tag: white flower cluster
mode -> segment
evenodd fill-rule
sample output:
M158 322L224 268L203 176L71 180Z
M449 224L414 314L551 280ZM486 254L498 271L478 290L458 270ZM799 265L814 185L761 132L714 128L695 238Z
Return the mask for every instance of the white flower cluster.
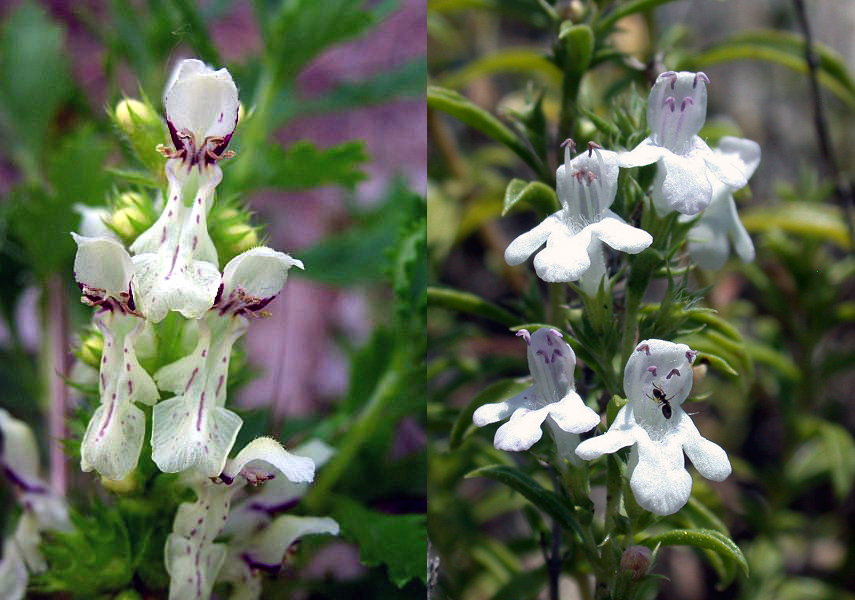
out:
M154 224L131 244L130 253L116 240L107 236L89 237L72 234L79 247L73 268L85 302L98 308L94 322L105 338L99 374L100 405L88 425L81 447L81 468L112 480L124 479L137 465L146 429L145 416L138 403L152 406L151 443L153 460L162 472L177 473L197 492L197 501L180 505L166 549L166 566L171 576L170 599L207 599L218 576L234 583L236 596L257 598L261 588L254 574L262 563L269 572L278 568L285 550L300 535L307 533L337 533L339 527L329 519L290 517L264 524L262 532L235 529L235 550L214 541L227 523L230 499L247 483L260 483L274 476L251 465L261 461L270 464L289 481L303 484L313 480L315 463L310 457L291 454L271 438L258 438L228 460L243 420L225 406L230 357L233 345L283 288L290 267L304 268L300 261L267 247L255 247L235 257L219 273L217 252L208 232L206 219L223 175L217 161L232 155L226 149L236 127L239 107L237 89L227 69L214 70L198 60L185 60L178 65L164 93L167 126L175 149L160 149L168 158L165 169L168 186L163 210ZM191 353L149 375L141 365L136 354L151 349L152 325L163 320L173 310L188 318L184 332L196 340ZM172 396L159 402L161 391ZM234 564L224 567L227 555Z
M730 252L731 239L739 258L747 262L754 259L754 246L737 216L733 193L746 185L760 161L760 146L751 140L728 137L721 138L718 149L713 150L697 135L706 120L708 78L704 73L668 72L659 75L648 99L647 118L652 134L631 151L620 153L602 150L594 144L571 160L571 142L565 148L565 162L557 171L557 191L562 208L530 231L519 236L506 249L505 258L509 265L520 265L546 242L546 248L536 254L534 264L538 277L549 282L578 282L588 296L596 293L606 272L602 243L622 252L637 254L650 246L653 240L649 233L629 225L609 209L615 199L619 169L657 163L657 172L653 190L653 205L660 215L676 210L688 219L701 215L689 233L689 252L694 262L703 269L716 269L723 266Z

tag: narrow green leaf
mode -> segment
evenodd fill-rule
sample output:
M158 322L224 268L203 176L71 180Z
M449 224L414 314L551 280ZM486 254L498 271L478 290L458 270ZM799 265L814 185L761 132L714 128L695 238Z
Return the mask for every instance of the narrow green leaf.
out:
M472 417L477 408L486 404L504 401L521 392L531 385L530 382L523 382L513 379L504 379L493 383L477 394L461 411L451 430L449 445L452 450L458 448L466 436L468 431L473 428Z
M595 29L598 36L608 32L619 20L632 14L645 11L650 10L662 4L674 1L675 0L633 0L619 5L612 11L608 13L596 22Z
M750 233L756 234L779 230L798 236L830 242L845 250L850 248L851 244L848 231L842 212L838 206L803 202L787 202L771 208L767 206L763 209L746 210L740 216L742 223Z
M594 51L594 34L590 27L584 24L574 24L570 21L566 21L561 24L559 36L565 53L565 70L573 76L580 78L588 68Z
M539 159L529 147L506 126L490 113L479 107L457 92L437 86L429 86L427 94L428 107L437 110L444 112L508 147L533 169L541 178L547 181L551 180L551 175Z
M729 537L718 531L710 529L697 529L693 530L677 529L645 539L640 543L650 548L658 546L670 546L674 545L691 546L714 551L722 556L734 561L739 565L745 575L749 576L749 566L740 548Z
M432 287L428 288L428 305L440 307L476 315L489 319L510 327L518 323L519 318L508 311L474 294L448 288Z
M797 33L775 30L758 30L739 34L728 39L697 55L688 57L676 68L681 69L698 70L718 63L736 60L761 60L782 65L800 73L807 73L808 69L805 57L805 42L803 37ZM842 58L838 53L827 46L815 42L813 48L818 58L819 66L818 78L820 83L840 99L851 106L855 106L855 83Z
M564 529L574 532L581 540L582 536L581 529L568 507L568 501L556 493L544 488L530 476L516 468L503 465L493 465L482 467L468 473L464 478L483 477L490 478L507 486L522 495L538 508L556 520Z
M530 78L537 74L541 75L545 80L556 87L560 85L562 74L560 69L540 52L527 48L506 48L479 58L468 63L461 69L447 73L438 79L439 84L447 88L460 89L475 79L499 73L518 73Z
M520 203L526 203L543 215L547 215L559 210L560 206L556 193L551 187L537 181L529 182L515 178L510 181L506 189L502 213L502 217Z

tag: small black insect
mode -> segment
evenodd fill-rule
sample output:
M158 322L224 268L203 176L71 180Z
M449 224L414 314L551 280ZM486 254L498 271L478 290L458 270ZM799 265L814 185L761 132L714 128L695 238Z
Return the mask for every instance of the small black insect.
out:
M652 397L648 395L648 397L655 401L656 403L661 405L662 414L666 419L670 419L672 415L672 408L670 404L670 399L666 397L665 392L654 382L653 387Z

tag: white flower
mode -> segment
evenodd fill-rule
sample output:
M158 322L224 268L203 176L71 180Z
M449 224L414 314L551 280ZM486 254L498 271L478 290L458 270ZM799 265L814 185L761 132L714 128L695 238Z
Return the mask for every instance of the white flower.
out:
M207 600L226 557L227 545L213 542L219 536L228 517L232 496L249 482L257 484L271 478L271 474L249 467L262 461L273 466L288 479L297 483L308 483L314 478L314 465L311 459L289 453L277 442L269 438L258 438L242 449L234 459L228 461L216 482L197 470L186 471L184 481L196 492L196 502L180 504L176 514L172 533L168 536L165 549L165 565L170 578L169 600Z
M144 412L133 403L154 405L159 397L154 381L138 362L134 345L147 326L146 322L135 317L110 311L96 317L95 324L103 335L104 342L99 373L99 387L100 405L93 414L83 438L81 449L81 470L87 471L95 470L107 479L120 480L136 467L144 439L146 426Z
M657 175L654 185L654 205L660 214L673 210L689 215L698 214L710 204L712 197L712 181L717 180L738 190L748 182L742 172L726 157L716 155L698 135L706 117L708 77L703 73L677 72L670 71L659 75L650 93L647 110L647 120L652 134L631 151L622 153L619 158L621 167L634 167L658 163Z
M130 248L135 255L133 261L139 310L151 321L159 322L171 311L178 311L188 319L198 319L212 306L220 281L217 254L207 229L206 216L216 188L222 178L222 171L216 165L195 176L184 171L178 161L170 160L165 164L168 185L166 204L157 221L134 241ZM192 179L198 184L190 208L184 205L184 192L192 187Z
M179 472L195 466L212 478L220 473L242 423L239 416L225 407L229 359L233 345L244 333L251 317L261 315L264 307L278 294L285 282L291 265L302 268L302 263L283 253L259 246L239 255L226 265L222 280L212 301L214 305L198 323L198 340L195 348L189 355L160 369L154 376L159 388L175 393L175 397L157 404L153 410L152 441L152 459L163 472Z
M131 257L118 241L104 237L88 237L70 233L78 246L74 264L74 275L83 295L82 301L91 306L96 306L106 310L117 310L122 313L138 314L134 298L134 269Z
M494 445L498 450L519 451L530 449L542 436L541 426L545 420L558 441L566 434L577 434L591 430L601 421L599 415L587 406L575 391L573 377L576 360L574 350L564 341L561 333L553 329L541 328L530 334L526 329L517 333L526 340L529 367L534 381L532 386L508 400L499 403L483 405L474 412L473 421L476 426L481 427L510 417L509 421L500 427L495 434ZM568 445L572 445L576 442L561 439L560 450Z
M167 153L170 158L179 158L189 167L196 165L201 169L227 156L225 151L237 124L239 107L238 92L230 74L225 68L216 71L199 60L187 58L176 66L166 87L163 99L169 131L176 151Z
M639 343L625 367L624 388L628 401L605 434L583 441L575 451L581 459L590 460L632 445L627 471L631 488L639 505L652 512L661 515L673 514L686 504L691 493L692 479L685 467L684 451L702 476L715 481L722 481L731 473L731 465L723 448L701 437L691 419L681 407L691 390L693 378L692 363L696 355L687 345L652 339Z
M37 444L32 432L26 424L10 416L7 411L0 409L0 467L7 480L11 483L18 501L23 510L14 533L4 541L2 559L0 563L0 594L4 599L17 600L24 597L30 572L42 572L48 567L39 549L41 541L40 532L47 530L68 531L70 527L67 508L63 499L50 491L47 484L39 475L39 461Z
M557 189L562 208L530 231L516 238L505 251L505 259L509 265L520 265L546 241L546 248L537 253L534 264L538 276L548 282L565 282L581 280L582 288L589 294L595 294L606 271L602 242L619 251L637 254L652 244L652 237L646 232L631 226L609 209L615 198L619 167L616 153L590 146L588 151L570 160L570 143L565 150L565 164L557 169Z
M712 202L692 228L688 235L688 247L691 258L700 268L710 270L720 269L725 263L730 253L731 242L736 253L742 261L748 263L754 259L755 251L750 237L739 219L733 194L736 189L714 179L713 184ZM746 179L750 178L759 164L761 152L758 144L750 140L732 137L723 137L715 151L716 155L730 161L740 169ZM691 217L681 217L682 221Z
M235 505L222 532L222 536L229 536L228 553L217 581L232 583L231 600L255 600L260 596L262 584L262 572L274 574L280 570L283 557L289 548L302 536L312 534L338 534L339 526L333 519L326 517L306 517L283 514L274 516L295 506L305 493L308 487L307 483L295 483L285 478L277 477L265 483L260 492L247 497L241 502ZM333 453L333 449L317 439L295 448L295 453L312 459L316 467L320 467L327 462Z

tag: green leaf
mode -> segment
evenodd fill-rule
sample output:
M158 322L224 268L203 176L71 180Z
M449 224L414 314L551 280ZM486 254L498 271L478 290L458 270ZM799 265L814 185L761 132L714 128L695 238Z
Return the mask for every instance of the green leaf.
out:
M743 224L750 233L757 234L780 230L790 234L807 238L830 242L845 250L850 248L851 243L841 208L825 204L798 202L787 202L776 206L743 211L739 216Z
M259 23L269 49L270 64L274 70L277 78L288 80L293 79L302 67L328 47L356 37L376 21L376 14L363 9L361 3L350 0L327 0L320 2L313 0L285 0L280 3L280 10L271 18L264 12L258 15Z
M696 529L692 530L682 529L678 529L647 538L640 543L652 549L658 546L666 546L675 545L690 546L713 551L739 565L747 577L749 573L749 566L740 548L730 538L719 531L708 529Z
M428 290L428 306L435 306L484 317L510 327L518 323L519 319L510 312L472 293L446 288L435 287L431 286Z
M404 213L411 202L409 196L419 197L402 185L394 185L382 205L368 214L358 216L352 226L342 232L328 236L312 247L296 254L305 263L305 271L300 272L300 276L332 285L346 286L384 279L388 273L388 260L396 244L402 220L406 218Z
M446 113L495 140L505 145L515 153L539 175L544 181L551 181L552 175L530 148L507 127L491 114L473 103L455 91L436 86L429 86L427 95L428 107Z
M324 149L319 149L311 142L303 140L295 143L285 151L280 146L273 144L267 147L266 151L253 166L253 176L247 180L249 189L264 187L274 187L286 190L303 190L328 185L337 185L351 189L367 177L360 168L370 160L363 141L352 141Z
M464 478L483 477L490 478L503 484L521 494L535 506L556 520L562 528L575 533L581 540L583 536L579 525L568 507L569 501L556 493L544 488L530 476L516 468L504 465L492 465L479 468L466 474Z
M491 384L476 395L461 411L451 430L449 446L452 450L458 448L466 436L468 431L473 427L472 418L476 409L485 404L500 402L508 399L529 387L531 382L521 382L514 379L504 379Z
M855 441L847 430L838 424L815 418L803 418L799 424L799 433L805 441L796 448L795 452L785 465L786 478L796 485L804 485L813 479L827 474L830 479L836 496L841 501L847 497L855 482Z
M608 13L596 22L595 27L598 36L608 32L620 19L635 13L651 10L659 5L674 1L675 0L633 0L617 5L614 10Z
M805 42L803 37L797 33L775 30L756 30L736 35L695 56L687 57L678 69L698 70L718 63L736 60L761 60L782 65L800 73L809 73L805 55ZM843 59L837 52L822 44L814 42L813 49L818 59L818 81L840 99L851 106L855 106L855 82L848 70Z
M425 558L427 550L426 516L422 514L406 515L392 515L372 511L351 500L343 499L337 501L333 516L341 526L343 535L359 544L361 562L367 566L387 565L389 579L399 587L403 587L410 579L418 578L426 584Z
M25 2L7 16L0 40L0 128L5 138L16 140L7 150L29 176L35 176L38 163L48 130L61 103L70 93L67 53L63 50L64 36L62 29L48 17L44 9L30 2Z
M510 579L492 598L492 600L527 600L537 598L539 594L547 584L548 578L548 574L545 566L535 570L521 573L514 575Z
M551 187L537 181L529 182L515 178L510 181L506 189L502 214L504 216L519 203L526 203L543 215L547 215L557 211L560 207L556 193Z
M316 98L301 102L297 110L300 115L322 113L347 110L359 107L384 104L399 98L424 96L427 74L425 57L419 57L362 80L340 84Z
M594 34L590 27L584 24L574 24L570 21L566 21L561 24L559 36L564 52L563 63L568 76L580 79L587 70L592 58L595 43Z
M460 89L475 79L499 73L518 73L530 78L535 74L539 74L548 82L557 87L560 83L562 75L561 70L540 52L527 48L506 48L478 58L468 63L461 69L443 74L437 81L445 88Z

